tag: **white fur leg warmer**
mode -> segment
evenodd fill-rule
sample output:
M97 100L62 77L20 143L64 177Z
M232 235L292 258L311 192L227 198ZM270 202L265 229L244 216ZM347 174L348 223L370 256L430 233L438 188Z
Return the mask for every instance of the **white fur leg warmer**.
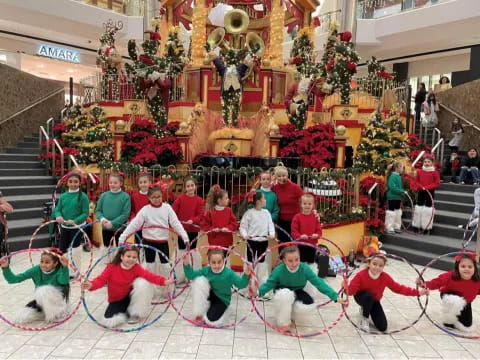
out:
M137 278L133 284L133 288L130 294L130 303L127 309L128 314L131 316L137 316L143 318L147 316L151 307L150 305L153 298L153 285L148 282L142 278Z
M24 307L17 311L14 318L14 322L18 324L26 324L30 323L34 321L43 320L44 316L43 312L39 311L38 310L31 307Z
M110 318L107 318L103 317L102 322L104 325L110 328L115 328L122 324L126 322L127 318L126 314L122 313L119 313Z
M315 316L313 316L313 311L316 307L315 303L308 305L303 303L299 301L295 301L293 308L292 317L295 321L297 325L308 326L312 326L315 324L315 320L317 320Z
M461 312L465 306L466 302L464 298L456 295L449 294L445 294L442 298L441 306L442 312L442 322L448 324L456 324L458 321L457 317Z
M157 267L158 271L158 275L168 278L170 277L170 272L171 268L169 264L164 264L160 263ZM168 287L166 286L155 286L155 291L160 298L165 298L167 297L167 293Z
M53 286L49 285L45 285L37 288L34 293L34 298L39 306L41 307L45 315L45 320L48 322L55 322L60 320L66 315L67 309L67 304L61 291L57 288Z
M226 317L227 317L230 310L231 309L230 306L229 306L218 320L214 321L209 320L207 316L205 314L203 317L204 322L209 325L212 326L219 326L223 324Z
M386 212L385 223L385 230L388 232L392 232L394 231L395 213L396 212L387 210Z
M426 205L423 209L421 220L421 228L425 230L429 230L432 229L433 225L434 210L433 207L426 207Z
M414 210L414 214L412 222L412 226L419 229L421 228L421 222L423 214L423 210L424 206L421 206L415 205Z
M186 279L185 280L185 276L183 268L183 263L181 260L178 265L175 268L175 274L177 283L184 283ZM177 249L177 255L175 260L177 260L182 257L186 250L183 250Z
M210 292L210 286L209 282L206 277L200 276L202 277L198 277L191 282L192 296L193 304L192 317L194 318L200 316L205 316L210 305L210 301L208 300Z
M284 288L279 290L275 291L273 299L273 302L275 309L277 326L288 326L291 324L292 314L292 309L295 299L295 295L293 291Z
M402 210L400 209L398 209L394 211L395 215L394 224L394 230L401 230L402 224Z

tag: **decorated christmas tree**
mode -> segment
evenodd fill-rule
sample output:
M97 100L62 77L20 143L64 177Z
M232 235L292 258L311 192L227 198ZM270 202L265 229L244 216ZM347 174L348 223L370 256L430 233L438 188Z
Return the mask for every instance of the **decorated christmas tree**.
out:
M308 77L313 74L317 74L319 72L319 68L318 64L314 62L313 48L313 44L310 40L310 30L307 26L299 31L295 39L291 50L289 62L295 65L298 72L304 76Z
M384 175L389 164L397 158L407 157L409 154L409 149L407 141L408 134L405 130L405 126L399 117L397 108L393 107L386 119L381 112L374 112L367 126L364 130L363 136L360 143L357 148L357 152L354 161L354 165L364 171L370 171L377 175Z
M337 20L333 20L330 24L328 36L327 41L324 46L324 50L322 56L320 68L320 76L323 78L327 78L327 65L334 59L335 55L335 48L338 42L338 30L340 25Z
M180 26L172 26L169 31L168 37L165 46L165 51L164 56L168 65L168 71L169 75L176 75L182 72L186 61L184 57L184 48L179 38Z
M105 25L105 32L100 38L100 47L97 52L97 65L101 66L102 70L102 99L106 100L119 98L119 79L116 77L121 69L122 59L121 55L115 46L115 33L122 28L122 26L114 25L112 21L110 21Z

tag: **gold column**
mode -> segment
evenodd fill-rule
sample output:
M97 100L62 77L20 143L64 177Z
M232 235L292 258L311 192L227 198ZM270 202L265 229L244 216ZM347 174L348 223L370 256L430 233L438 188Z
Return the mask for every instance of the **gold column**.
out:
M192 66L202 66L205 53L204 45L205 45L207 37L206 36L206 27L207 23L208 9L205 5L205 0L195 0L195 5L193 10L192 21L192 39L191 43L192 49L191 53L192 57Z
M274 0L272 3L272 8L270 16L270 44L266 56L270 56L271 60L271 66L275 68L282 68L284 64L283 63L283 53L284 31L285 13L283 9L282 1L278 0Z

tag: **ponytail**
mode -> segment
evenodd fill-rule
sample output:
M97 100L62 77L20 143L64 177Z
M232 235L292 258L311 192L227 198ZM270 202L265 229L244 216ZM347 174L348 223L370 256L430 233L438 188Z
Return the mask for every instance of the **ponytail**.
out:
M219 185L215 184L209 191L207 195L205 207L205 211L209 211L213 209L217 203L218 200L227 194L227 191L221 189Z

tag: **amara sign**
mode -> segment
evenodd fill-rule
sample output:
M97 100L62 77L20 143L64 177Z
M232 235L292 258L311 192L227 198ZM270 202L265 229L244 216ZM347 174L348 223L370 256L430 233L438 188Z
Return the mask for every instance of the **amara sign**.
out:
M80 63L80 54L76 51L57 47L48 45L41 44L37 52L37 55L47 57L64 61L76 63Z

